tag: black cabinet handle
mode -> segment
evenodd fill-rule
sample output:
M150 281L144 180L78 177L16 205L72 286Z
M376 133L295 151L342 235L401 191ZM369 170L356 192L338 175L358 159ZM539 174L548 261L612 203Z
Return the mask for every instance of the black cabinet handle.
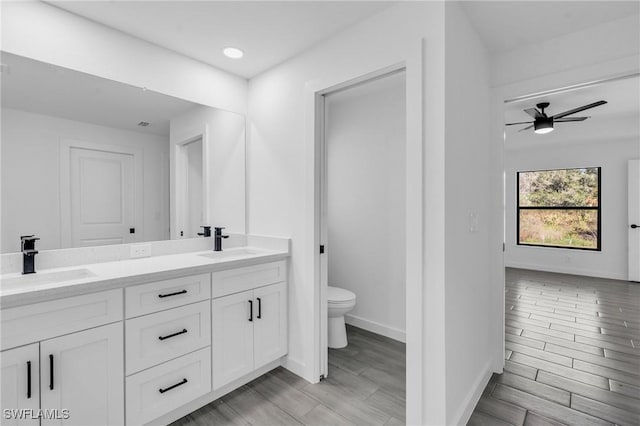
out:
M177 292L166 294L158 294L159 299L160 298L164 298L172 296L174 296L187 293L187 290L185 289L182 290Z
M258 304L258 310L257 319L261 319L261 298L257 298Z
M636 224L633 224L629 226L633 229L640 228L640 226Z
M27 361L27 398L30 399L31 397L31 361Z
M49 387L51 391L52 390L54 389L54 358L52 354L49 355L50 371L50 383Z
M184 384L188 382L189 381L185 378L182 378L184 379L180 382L163 389L161 388L160 387L159 391L161 394L173 389Z
M250 300L247 302L249 303L250 315L248 320L251 322L253 321L253 302L254 301Z
M182 334L187 333L187 329L182 329L184 330L165 336L160 336L158 337L161 341L169 338L177 336Z

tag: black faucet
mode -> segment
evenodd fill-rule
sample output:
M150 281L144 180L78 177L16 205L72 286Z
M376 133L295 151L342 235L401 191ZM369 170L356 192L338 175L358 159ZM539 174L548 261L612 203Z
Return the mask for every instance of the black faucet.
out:
M211 235L211 226L201 226L202 229L203 227L203 232L197 234L197 235L205 237L210 237Z
M39 253L35 248L35 241L41 239L30 234L30 236L21 236L21 250L23 254L23 274L30 274L35 273L35 255Z
M214 251L222 251L222 239L227 237L228 239L229 235L222 235L222 230L226 228L223 227L215 227L214 242Z

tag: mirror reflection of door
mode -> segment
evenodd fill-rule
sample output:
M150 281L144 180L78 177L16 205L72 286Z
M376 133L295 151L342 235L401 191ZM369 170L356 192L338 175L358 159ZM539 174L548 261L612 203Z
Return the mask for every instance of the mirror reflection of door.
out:
M126 153L105 151L73 147L70 151L70 186L72 247L81 247L135 242L134 160L133 155Z
M183 231L184 233L183 238L195 238L200 229L200 225L204 225L203 218L203 147L202 137L184 145L187 167L185 171L186 176L185 183L185 204L184 208L185 216L185 221Z

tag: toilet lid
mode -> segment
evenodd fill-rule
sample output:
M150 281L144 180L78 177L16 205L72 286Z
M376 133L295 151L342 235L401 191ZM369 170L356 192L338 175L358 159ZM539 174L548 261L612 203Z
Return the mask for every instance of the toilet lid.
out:
M336 287L328 286L328 296L327 298L329 303L334 302L346 302L350 301L355 300L356 296L354 293L348 290Z

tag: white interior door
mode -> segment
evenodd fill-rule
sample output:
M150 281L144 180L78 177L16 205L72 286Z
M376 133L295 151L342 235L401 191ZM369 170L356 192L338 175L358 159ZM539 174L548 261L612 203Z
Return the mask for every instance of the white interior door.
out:
M203 143L201 138L185 145L187 161L186 176L186 216L186 224L183 235L187 238L196 238L201 225L209 225L204 223L203 212Z
M630 281L636 281L640 282L640 159L629 160L628 173L628 216L629 226L628 230L629 278Z
M69 174L70 180L71 230L71 243L73 247L79 247L136 242L135 207L134 156L129 153L111 152L85 148L71 147L70 152Z

